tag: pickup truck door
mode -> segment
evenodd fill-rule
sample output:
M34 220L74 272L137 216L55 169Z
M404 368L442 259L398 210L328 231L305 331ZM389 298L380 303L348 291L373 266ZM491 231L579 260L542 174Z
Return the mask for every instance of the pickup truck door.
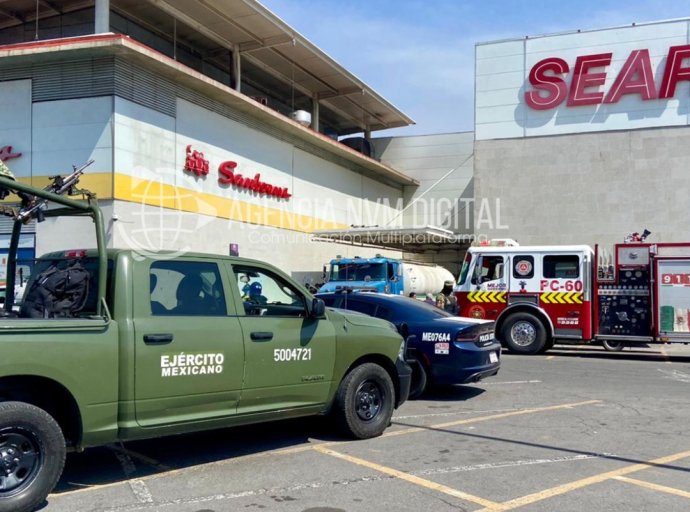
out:
M308 318L305 300L311 300L287 279L271 270L257 266L239 264L227 267L231 279L237 284L235 299L238 304L239 321L244 335L245 351L245 378L238 413L268 412L272 410L319 406L326 402L333 375L336 348L334 327L328 319Z
M153 426L223 417L235 414L242 384L244 352L242 335L237 315L228 315L227 280L216 261L190 258L183 260L177 258L168 260L145 261L135 267L134 317L135 337L135 407L137 423L142 426Z

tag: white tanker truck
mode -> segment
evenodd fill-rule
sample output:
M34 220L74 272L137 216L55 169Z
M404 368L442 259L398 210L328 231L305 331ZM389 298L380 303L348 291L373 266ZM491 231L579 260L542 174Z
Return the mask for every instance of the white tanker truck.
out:
M319 289L319 293L332 292L342 289L368 290L383 293L388 293L406 295L413 291L421 297L428 293L436 294L440 292L445 281L455 281L453 274L446 269L438 265L418 263L389 258L378 255L373 258L347 258L337 257L330 262L329 280Z

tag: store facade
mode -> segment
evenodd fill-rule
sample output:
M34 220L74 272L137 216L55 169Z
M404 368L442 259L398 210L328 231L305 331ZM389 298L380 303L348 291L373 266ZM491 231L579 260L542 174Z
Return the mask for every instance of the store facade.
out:
M319 280L323 265L337 254L372 256L382 249L342 247L311 240L311 232L320 229L346 229L353 224L396 224L406 186L415 186L416 180L333 139L326 134L268 106L266 99L240 93L233 87L121 33L91 34L0 46L0 114L3 119L0 141L5 161L19 179L43 187L49 176L68 173L73 166L92 160L79 185L96 193L107 220L108 245L146 252L164 250L179 252L195 251L246 256L267 260L308 284ZM50 219L36 225L35 254L65 248L65 233ZM93 246L92 228L86 224L70 228L69 246ZM333 124L347 115L336 108L323 118Z
M669 21L480 44L476 45L475 144L475 197L499 202L500 224L479 226L477 235L492 238L514 238L522 244L585 244L621 242L627 233L649 229L653 234L651 240L673 242L690 240L690 172L690 38L690 19Z

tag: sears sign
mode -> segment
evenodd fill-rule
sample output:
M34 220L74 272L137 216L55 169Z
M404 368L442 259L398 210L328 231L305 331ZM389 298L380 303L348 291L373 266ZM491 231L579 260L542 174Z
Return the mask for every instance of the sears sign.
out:
M528 81L531 86L524 94L525 103L531 108L537 110L550 110L566 102L566 107L616 103L625 95L635 95L640 99L646 101L660 100L674 97L677 84L682 81L690 81L690 44L669 47L660 85L655 83L653 68L648 49L636 49L630 53L608 90L602 89L607 79L607 68L612 63L613 52L578 56L572 66L565 60L559 57L550 57L540 60L530 69ZM567 78L572 68L572 75Z

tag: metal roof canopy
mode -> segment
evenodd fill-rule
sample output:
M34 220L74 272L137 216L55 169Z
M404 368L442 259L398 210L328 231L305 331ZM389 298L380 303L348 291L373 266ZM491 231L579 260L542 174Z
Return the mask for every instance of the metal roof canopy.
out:
M341 134L406 126L415 123L411 119L274 14L255 0L146 0L146 1L212 39L223 47L239 52L242 59L252 62L263 70L348 119L351 123L349 127L340 126ZM132 7L143 4L140 0L126 0Z
M474 235L458 234L446 229L434 226L428 226L420 228L389 228L373 227L355 228L340 230L324 230L312 232L312 240L317 241L327 241L352 245L391 249L407 252L422 253L430 251L451 250L466 250L474 239Z
M324 135L304 126L273 110L258 103L213 79L163 55L141 43L119 34L100 34L95 35L15 44L0 46L0 74L5 66L17 66L30 65L42 62L67 62L82 58L96 58L106 55L118 55L138 63L153 71L171 79L182 85L201 91L211 98L228 105L290 135L301 139L318 148L357 165L362 170L372 174L366 174L392 186L410 185L417 186L418 181L395 169L348 147Z
M274 14L255 0L109 0L111 10L130 19L156 34L174 38L181 43L192 45L204 52L204 59L227 59L228 50L241 56L241 60L271 76L284 84L283 94L289 97L292 89L311 99L338 116L336 128L341 135L407 126L415 122ZM94 0L0 0L0 29L35 21L38 13L38 20L94 6Z

